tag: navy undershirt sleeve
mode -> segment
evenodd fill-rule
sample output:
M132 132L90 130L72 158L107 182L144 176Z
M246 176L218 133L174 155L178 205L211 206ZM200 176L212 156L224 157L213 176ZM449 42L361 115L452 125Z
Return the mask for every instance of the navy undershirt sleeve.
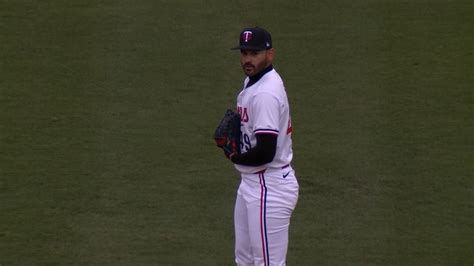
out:
M272 161L274 157L276 152L277 142L278 135L272 134L257 134L256 136L257 142L256 146L250 149L246 152L241 154L236 154L232 156L232 162L236 164L244 165L249 166L259 166L268 163Z

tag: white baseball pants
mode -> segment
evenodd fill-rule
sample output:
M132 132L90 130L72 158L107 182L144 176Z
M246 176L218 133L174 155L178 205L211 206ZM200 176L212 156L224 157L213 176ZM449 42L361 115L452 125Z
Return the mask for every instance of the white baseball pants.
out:
M242 179L237 194L234 215L235 237L235 260L238 265L250 265L254 266L269 265L285 265L288 245L288 233L291 215L297 203L299 187L294 170L290 167L286 167L281 169L271 169L253 174L242 174Z

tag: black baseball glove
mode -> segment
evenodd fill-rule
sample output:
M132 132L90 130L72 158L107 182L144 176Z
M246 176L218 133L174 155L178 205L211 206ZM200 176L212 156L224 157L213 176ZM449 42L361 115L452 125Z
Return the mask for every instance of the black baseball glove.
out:
M240 128L241 124L240 115L228 109L217 127L215 131L214 138L216 142L217 146L223 149L226 156L227 157L234 153L240 153L240 141L241 133Z

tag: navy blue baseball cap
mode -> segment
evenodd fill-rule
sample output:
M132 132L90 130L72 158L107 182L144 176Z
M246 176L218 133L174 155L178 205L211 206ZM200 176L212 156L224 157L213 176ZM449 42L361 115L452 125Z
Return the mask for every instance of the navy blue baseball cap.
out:
M233 51L238 49L245 50L267 50L272 48L272 41L270 33L264 29L259 27L252 28L244 28L240 34L240 39L239 46L232 48Z

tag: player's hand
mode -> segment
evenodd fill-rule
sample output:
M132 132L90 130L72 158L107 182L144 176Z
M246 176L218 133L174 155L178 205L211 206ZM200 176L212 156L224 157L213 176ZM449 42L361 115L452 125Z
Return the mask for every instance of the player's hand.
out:
M223 146L225 147L222 147L224 154L226 157L227 158L231 160L232 157L235 153L235 151L231 150L227 147Z

